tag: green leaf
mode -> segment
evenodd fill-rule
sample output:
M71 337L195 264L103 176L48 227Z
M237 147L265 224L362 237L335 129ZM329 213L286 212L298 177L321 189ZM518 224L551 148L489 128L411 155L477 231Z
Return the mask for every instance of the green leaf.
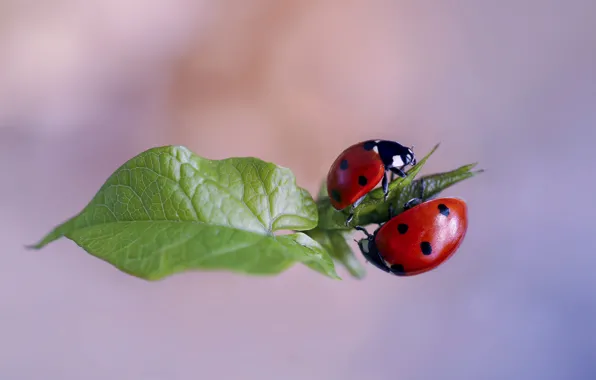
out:
M190 270L226 270L257 275L277 274L299 261L332 278L338 278L331 258L319 244L303 233L275 236L274 232L282 230L305 231L316 227L318 218L316 205L308 192L297 186L291 170L254 158L232 158L221 160L210 160L196 156L185 147L167 146L148 150L131 159L112 174L87 206L77 215L56 228L32 248L38 249L63 236L72 240L91 254L110 263L124 272L146 279L156 280L175 273Z
M317 228L304 232L318 242L333 258L344 266L352 276L360 279L364 278L366 272L364 267L357 259L351 247L347 244L345 231L337 230L324 230Z
M409 200L416 197L420 197L420 180L415 178L431 155L435 152L439 145L438 143L429 153L407 172L407 176L403 178L399 177L389 184L389 192L387 201L385 201L382 188L377 188L370 192L358 207L354 211L354 217L349 227L344 225L350 209L339 211L334 209L331 205L328 198L321 199L318 203L319 215L319 223L318 228L326 230L348 230L357 225L364 226L370 224L387 222L389 215L389 205L392 204L396 214L403 210L403 205ZM423 201L451 186L483 171L471 171L476 164L470 164L449 172L439 173L423 177L425 186Z

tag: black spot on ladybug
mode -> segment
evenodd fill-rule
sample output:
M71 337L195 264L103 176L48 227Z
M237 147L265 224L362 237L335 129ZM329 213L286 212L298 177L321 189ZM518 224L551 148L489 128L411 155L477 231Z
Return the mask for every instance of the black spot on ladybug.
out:
M397 275L404 275L405 273L405 269L403 265L399 264L395 264L391 266L391 272Z
M409 228L407 224L400 223L399 225L398 223L397 229L400 234L404 234L408 231L408 227Z
M337 189L333 189L331 192L331 195L333 199L337 202L341 202L341 197L340 193Z
M375 145L374 141L368 141L363 144L363 148L368 151L372 150L373 149Z
M420 245L421 250L424 255L430 255L432 252L432 248L430 243L425 241L426 242L422 242Z
M364 176L359 176L358 181L359 185L361 186L365 186L368 182L366 177Z
M449 208L444 204L440 204L438 205L439 213L445 216L448 216L450 212Z
M348 161L345 159L341 161L340 165L340 169L342 170L346 170L348 167Z

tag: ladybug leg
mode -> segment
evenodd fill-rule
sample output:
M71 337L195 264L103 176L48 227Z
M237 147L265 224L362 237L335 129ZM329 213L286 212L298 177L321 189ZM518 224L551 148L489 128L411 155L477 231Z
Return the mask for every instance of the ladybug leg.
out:
M418 198L414 198L409 200L404 206L404 211L409 209L423 202L424 198L425 185L424 180L422 177L420 180L420 193Z
M364 227L360 226L355 226L354 229L358 231L360 231L364 233L368 239L372 239L373 237Z
M414 199L410 199L409 201L405 203L404 207L404 211L408 210L422 203L422 201L418 198L412 198Z
M347 219L346 220L345 225L348 226L351 222L354 216L354 211L357 206L364 200L365 196L360 197L357 201L353 203L350 209L350 213Z
M388 220L391 220L393 218L395 210L394 209L393 204L390 204L388 208Z
M403 178L406 177L406 173L401 169L396 167L391 167L390 170L392 173L398 176Z
M392 219L394 215L395 210L393 206L393 204L389 204L388 209L388 221ZM382 227L385 223L386 222L380 222L382 223L376 223L380 226L378 227Z
M352 211L346 220L345 225L348 226L351 222L354 216L353 212Z
M390 167L385 172L383 179L382 185L384 193L384 201L386 201L388 197L388 187L389 183L394 181L396 175L403 178L407 175L401 169L394 167ZM388 178L388 174L390 171L390 178Z
M384 201L386 201L388 197L388 172L386 171L385 170L382 182L382 186L384 194Z
M366 197L365 195L363 196L357 200L353 203L352 208L356 208L359 204L361 204L365 197Z
M424 198L425 186L424 177L420 178L420 192L419 197L422 201Z

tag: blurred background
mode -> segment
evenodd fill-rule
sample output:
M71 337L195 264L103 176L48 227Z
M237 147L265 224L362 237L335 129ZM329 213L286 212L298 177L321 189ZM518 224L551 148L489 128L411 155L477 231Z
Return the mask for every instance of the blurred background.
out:
M596 249L593 199L596 127L596 2L589 0L422 1L200 0L56 0L38 1L0 0L0 226L3 245L0 272L0 379L122 379L133 380L214 379L402 379L406 380L596 379ZM441 142L423 173L447 170L476 161L487 171L444 192L468 201L471 224L461 249L447 264L425 275L400 280L368 266L368 276L359 282L340 269L344 281L332 281L300 265L274 278L245 277L226 273L185 273L152 284L126 275L62 238L39 252L24 250L59 223L80 211L114 170L131 157L155 145L182 144L204 157L255 156L293 169L301 186L315 193L333 159L349 144L368 138L388 138L415 145L419 157Z

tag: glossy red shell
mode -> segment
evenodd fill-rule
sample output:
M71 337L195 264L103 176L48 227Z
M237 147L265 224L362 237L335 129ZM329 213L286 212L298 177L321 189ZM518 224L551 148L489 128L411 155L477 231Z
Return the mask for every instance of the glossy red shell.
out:
M328 173L327 182L327 189L331 204L335 209L340 210L345 208L351 205L364 195L371 191L382 180L385 170L383 163L378 153L373 150L365 150L363 141L349 147L339 155L332 165Z
M443 263L455 253L464 239L468 227L467 206L463 200L456 198L439 198L423 203L397 215L381 227L375 238L375 244L380 254L389 266L395 265L402 266L406 276L414 275L426 272L435 268ZM423 250L428 253L429 245L431 250L430 254L424 254Z

